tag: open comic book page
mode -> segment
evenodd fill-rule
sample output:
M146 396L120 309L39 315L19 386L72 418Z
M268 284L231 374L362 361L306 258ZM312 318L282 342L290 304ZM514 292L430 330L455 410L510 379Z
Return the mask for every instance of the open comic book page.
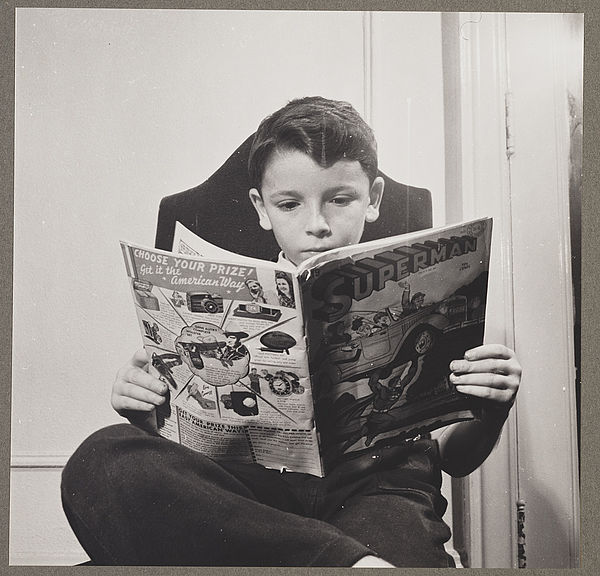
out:
M188 229L177 220L175 226L172 251L175 253L201 256L228 261L233 260L243 262L247 265L251 265L260 268L264 267L267 261L251 257L238 255L209 242ZM289 263L289 269L295 271L293 264ZM276 295L273 299L277 301Z
M303 333L303 325L297 304L298 286L293 274L279 269L276 264L232 255L216 254L216 258L192 255L196 250L186 244L185 254L178 254L121 243L141 331L153 370L169 387L169 401L156 411L160 434L220 461L254 462L270 467L283 468L320 475L321 469L314 424L312 396ZM280 286L285 278L286 290Z
M382 442L388 443L403 437L408 438L458 420L474 418L478 401L456 392L448 377L450 360L462 357L467 349L482 344L483 339L492 221L484 219L448 228L427 231L338 250L335 261L327 261L332 254L319 256L319 264L302 274L303 303L309 347L310 370L313 375L317 427L326 471L334 462Z

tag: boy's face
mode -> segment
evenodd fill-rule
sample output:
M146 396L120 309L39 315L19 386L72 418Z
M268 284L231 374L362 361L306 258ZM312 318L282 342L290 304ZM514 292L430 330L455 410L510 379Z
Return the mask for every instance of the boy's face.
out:
M317 253L360 242L365 222L371 222L377 219L383 191L383 178L376 178L371 186L366 174L357 160L340 160L328 168L322 168L311 157L297 150L273 152L266 166L262 182L262 195L255 189L250 190L250 198L259 216L260 224L265 230L272 230L279 245L288 260L297 265Z

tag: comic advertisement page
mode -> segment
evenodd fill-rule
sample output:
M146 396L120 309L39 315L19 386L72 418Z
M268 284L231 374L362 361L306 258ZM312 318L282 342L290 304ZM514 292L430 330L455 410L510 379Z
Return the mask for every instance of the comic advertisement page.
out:
M319 474L321 470L314 423L313 404L298 296L298 285L293 272L279 269L275 263L240 259L239 263L220 254L215 258L193 255L197 252L191 245L175 241L186 254L178 254L121 243L144 344L153 370L169 387L169 400L156 412L160 434L221 461L256 462L265 466Z
M326 470L339 460L375 445L412 437L454 421L473 418L476 414L476 401L458 393L449 381L449 362L483 341L492 220L482 219L450 228L429 230L339 250L335 255L324 256L308 270L301 271L303 302L316 407L316 420Z

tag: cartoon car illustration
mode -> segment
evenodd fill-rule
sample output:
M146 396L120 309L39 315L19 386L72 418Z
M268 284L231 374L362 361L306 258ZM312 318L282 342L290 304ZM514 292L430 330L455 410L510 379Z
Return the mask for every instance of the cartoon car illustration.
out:
M188 309L194 313L200 313L204 312L214 314L219 312L223 312L223 299L220 295L201 292L192 292L186 294L186 300Z
M442 302L427 305L407 315L398 315L388 309L378 312L387 314L387 321L381 324L386 326L370 331L364 331L348 342L331 346L325 353L324 374L335 384L344 380L356 380L365 376L375 369L388 365L393 366L395 361L401 361L402 357L415 355L420 356L426 354L433 349L440 335L445 331L456 328L466 321L467 308L465 296L454 296Z

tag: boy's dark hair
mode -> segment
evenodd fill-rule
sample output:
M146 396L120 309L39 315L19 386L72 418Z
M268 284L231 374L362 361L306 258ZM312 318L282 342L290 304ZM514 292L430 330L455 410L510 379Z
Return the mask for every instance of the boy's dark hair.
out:
M291 101L285 106L263 120L257 130L250 151L248 167L251 186L260 191L264 171L271 154L277 150L298 150L308 155L323 168L328 168L341 159L355 160L359 162L368 177L371 185L378 173L377 147L373 131L352 106L347 102L331 100L321 97L306 97Z

